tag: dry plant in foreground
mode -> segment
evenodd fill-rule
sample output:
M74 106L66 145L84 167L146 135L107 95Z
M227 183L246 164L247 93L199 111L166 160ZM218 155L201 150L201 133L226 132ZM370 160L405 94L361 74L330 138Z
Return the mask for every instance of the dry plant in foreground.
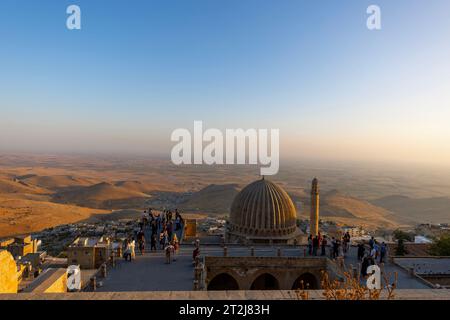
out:
M379 300L381 295L383 288L387 290L387 295L386 299L394 299L394 291L397 286L398 275L395 271L394 276L394 281L390 283L391 274L383 273L383 283L381 287L382 289L368 289L364 282L362 284L359 276L355 276L348 272L343 272L344 280L340 281L336 279L331 280L328 273L326 271L322 271L321 287L324 293L322 293L326 300ZM298 300L308 300L309 298L308 287L305 287L302 280L300 289L295 290Z
M397 273L394 273L394 282L390 283L391 274L383 273L383 280L384 284L381 285L381 289L368 289L365 283L361 283L359 276L355 276L348 272L343 273L344 278L343 281L335 280L331 281L328 274L326 271L322 271L322 279L321 284L324 297L328 300L378 300L384 287L387 291L387 299L392 299L394 296L394 291L397 286L397 281L398 277Z
M303 280L301 280L300 283L300 288L295 290L296 296L297 294L297 299L302 300L309 300L309 295L308 291L309 287L309 283L305 285Z

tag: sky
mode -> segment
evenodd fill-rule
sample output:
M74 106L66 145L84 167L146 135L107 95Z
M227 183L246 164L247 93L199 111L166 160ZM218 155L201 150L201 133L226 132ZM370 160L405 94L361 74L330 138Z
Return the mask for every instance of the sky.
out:
M172 131L178 128L193 130L193 120L202 120L205 128L275 128L280 130L281 158L411 162L439 165L450 164L450 2L446 0L341 0L127 0L0 0L0 151L110 153L170 155ZM381 8L381 30L371 31L366 28L367 6L375 4ZM73 3L81 8L81 30L68 30L66 8Z

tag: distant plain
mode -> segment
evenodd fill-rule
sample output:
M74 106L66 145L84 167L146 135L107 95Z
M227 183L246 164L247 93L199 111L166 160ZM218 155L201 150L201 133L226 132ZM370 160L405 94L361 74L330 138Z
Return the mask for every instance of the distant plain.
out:
M37 231L61 224L83 221L99 221L108 219L138 218L144 209L150 207L157 209L178 208L185 214L193 217L216 216L227 216L234 196L247 184L260 178L258 166L174 166L169 160L143 157L72 155L5 154L0 156L0 237ZM407 227L419 223L450 223L450 171L422 168L298 161L294 162L282 162L278 175L267 178L281 185L290 195L297 207L298 217L303 220L308 217L310 184L313 177L319 178L321 193L321 218L344 224L362 226L369 229Z

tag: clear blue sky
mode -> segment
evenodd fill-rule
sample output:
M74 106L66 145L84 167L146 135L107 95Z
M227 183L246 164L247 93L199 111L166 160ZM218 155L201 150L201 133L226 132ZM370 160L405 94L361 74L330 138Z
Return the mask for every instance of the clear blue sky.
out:
M69 151L136 152L164 154L170 151L170 133L177 127L191 128L194 120L203 120L206 127L233 128L280 128L283 157L312 156L332 158L407 160L450 162L450 2L446 0L370 0L320 1L282 0L70 0L0 0L0 151ZM66 7L71 4L80 5L82 12L82 31L66 30ZM371 4L380 5L382 12L382 31L369 31L366 27L366 8Z

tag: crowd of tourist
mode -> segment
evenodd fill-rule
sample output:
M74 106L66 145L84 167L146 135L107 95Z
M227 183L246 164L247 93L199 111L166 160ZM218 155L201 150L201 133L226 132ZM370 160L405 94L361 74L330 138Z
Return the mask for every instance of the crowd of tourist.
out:
M380 245L372 236L369 242L369 249L366 254L366 246L362 243L358 243L357 257L361 264L361 275L365 277L367 274L367 269L370 265L374 265L378 263L381 264L383 263L387 253L387 246L385 242L382 242Z
M176 232L182 229L184 225L183 219L177 208L173 212L170 210L164 210L156 215L150 207L147 212L146 209L139 224L139 229L134 236L124 242L124 247L123 256L126 261L131 261L135 256L135 245L138 244L139 253L144 256L145 252L146 241L145 234L145 229L148 228L150 236L150 251L162 250L165 252L166 260L168 264L176 260L176 255L179 250L179 241Z
M350 235L347 231L342 238L331 237L330 241L326 235L322 236L319 231L318 235L314 236L314 238L311 234L308 238L308 255L315 256L319 255L319 249L321 256L327 256L326 250L329 246L329 256L334 259L340 256L345 256L349 249L350 243Z
M137 242L139 253L145 255L146 238L145 237L145 228L149 228L150 240L150 251L164 250L167 265L176 260L176 256L179 251L179 240L176 233L184 227L184 222L182 217L178 210L164 210L158 214L154 214L151 208L145 211L139 224L139 231L135 234L134 238L127 239L124 244L123 258L127 261L132 261L135 256L135 247ZM349 251L351 242L351 237L348 231L341 237L330 237L325 235L321 236L320 232L315 236L309 235L308 240L307 248L309 256L327 256L327 250L329 258L334 259L341 257L345 258ZM361 264L361 276L367 276L367 268L371 265L383 263L387 253L387 246L385 242L379 243L372 236L368 243L368 247L363 243L358 243L357 248L357 259ZM200 254L200 247L197 239L193 253L193 262Z
M328 250L328 255L331 259L335 259L339 257L345 257L349 251L351 236L347 231L343 236L339 238L323 236L320 233L316 236L309 235L308 240L308 254L311 256L327 256L327 248ZM358 262L361 262L361 276L367 276L367 268L371 265L384 263L387 252L387 246L385 242L379 243L377 241L373 236L368 243L368 247L363 243L358 243L357 248L357 258Z

